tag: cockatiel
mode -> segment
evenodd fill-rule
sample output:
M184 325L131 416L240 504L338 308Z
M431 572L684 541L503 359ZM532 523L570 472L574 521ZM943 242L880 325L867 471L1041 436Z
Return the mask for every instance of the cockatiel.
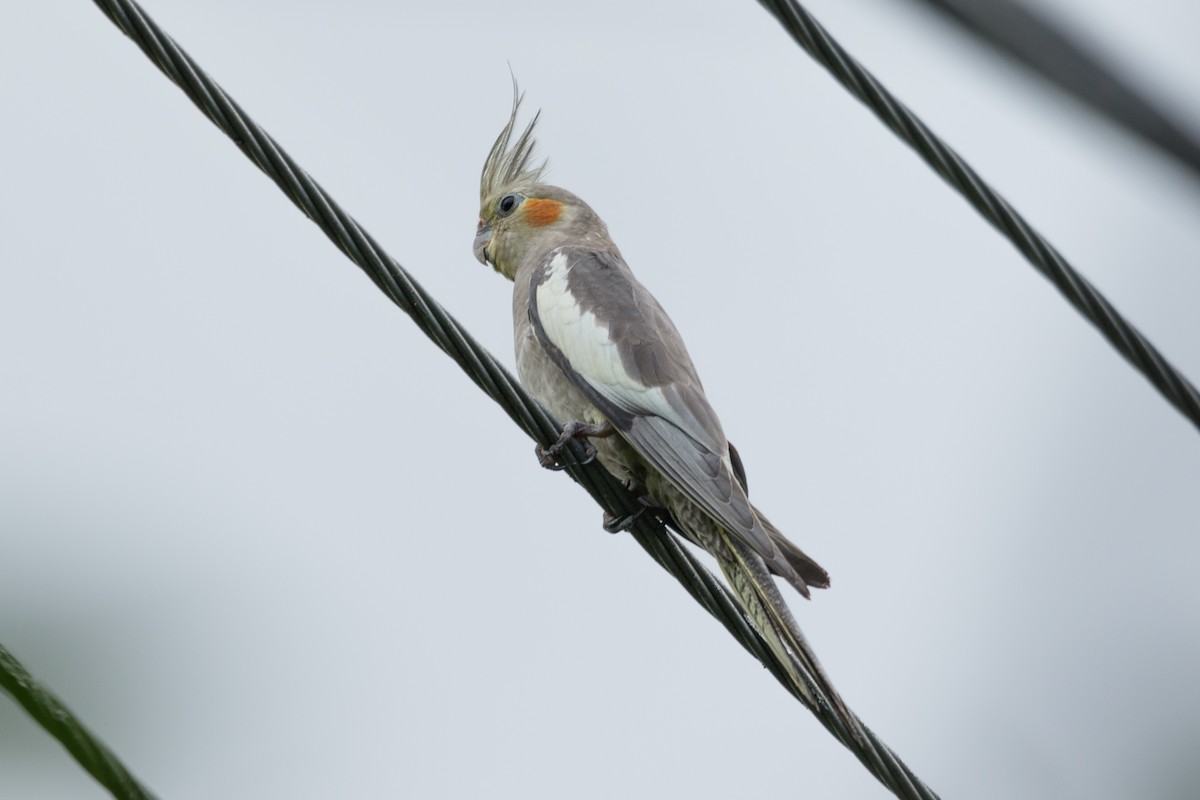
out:
M807 598L810 587L827 588L828 573L781 534L748 500L743 468L706 396L680 334L657 301L631 272L598 215L573 193L541 182L546 164L534 162L534 120L513 140L520 97L515 95L511 117L492 147L482 171L480 218L474 243L475 257L514 282L513 311L517 372L524 386L558 418L567 422L561 440L538 454L544 466L554 467L561 450L572 437L583 439L588 451L684 536L713 555L750 620L814 706L821 704L808 687L813 682L856 737L858 726L820 667L769 573L782 577ZM632 521L606 519L606 529L618 530Z

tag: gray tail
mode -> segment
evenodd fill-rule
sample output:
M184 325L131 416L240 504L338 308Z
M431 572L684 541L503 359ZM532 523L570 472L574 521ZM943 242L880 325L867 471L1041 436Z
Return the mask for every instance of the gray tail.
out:
M753 511L767 532L771 540L779 550L787 563L807 587L824 589L830 586L829 574L816 562L782 534L758 509L754 507ZM788 579L788 575L782 575L769 564L767 565L773 573ZM807 598L807 592L797 588Z
M854 739L863 741L865 736L856 718L833 686L769 573L766 562L746 544L722 531L729 558L718 557L718 562L755 626L770 648L794 676L799 688L815 706L825 705ZM812 696L810 685L820 693L821 699ZM800 551L791 547L806 559Z
M778 549L793 574L786 574L787 569L779 569L768 561L768 567L772 573L783 578L793 585L802 596L809 598L808 587L825 589L830 586L829 575L824 569L783 535L757 508L753 508L753 512L768 533L769 537ZM730 462L737 480L748 497L748 483L744 467L737 449L729 442L728 449Z

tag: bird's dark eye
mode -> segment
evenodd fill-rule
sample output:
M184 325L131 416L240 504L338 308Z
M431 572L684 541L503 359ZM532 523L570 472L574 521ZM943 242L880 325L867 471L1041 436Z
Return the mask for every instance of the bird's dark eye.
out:
M512 212L518 204L519 200L518 196L514 194L510 194L505 196L499 201L498 210L501 214L508 214Z

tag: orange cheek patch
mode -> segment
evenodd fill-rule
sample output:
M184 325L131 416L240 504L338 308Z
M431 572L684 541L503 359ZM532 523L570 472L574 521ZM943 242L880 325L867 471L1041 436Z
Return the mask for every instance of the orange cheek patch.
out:
M539 227L551 224L560 217L562 210L562 202L551 199L527 198L524 204L524 215L527 222L532 226Z

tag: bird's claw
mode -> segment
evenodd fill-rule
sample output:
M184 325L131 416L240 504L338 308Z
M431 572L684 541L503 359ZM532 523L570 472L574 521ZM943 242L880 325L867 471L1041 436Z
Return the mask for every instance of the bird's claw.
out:
M542 467L554 471L560 471L571 465L581 466L586 465L595 460L597 453L595 446L585 440L582 443L585 451L584 460L566 463L561 460L561 454L566 443L562 438L549 448L544 448L540 445L535 445L535 452Z
M620 516L615 516L605 511L602 522L602 526L605 531L611 534L616 534L629 530L646 511L648 507L644 505L636 511Z
M558 471L570 466L581 466L589 464L597 458L597 449L588 439L592 437L607 437L616 431L608 422L592 424L575 421L567 422L557 441L549 447L535 446L535 452L542 468ZM579 439L584 449L584 459L568 463L563 463L561 453L572 439Z

